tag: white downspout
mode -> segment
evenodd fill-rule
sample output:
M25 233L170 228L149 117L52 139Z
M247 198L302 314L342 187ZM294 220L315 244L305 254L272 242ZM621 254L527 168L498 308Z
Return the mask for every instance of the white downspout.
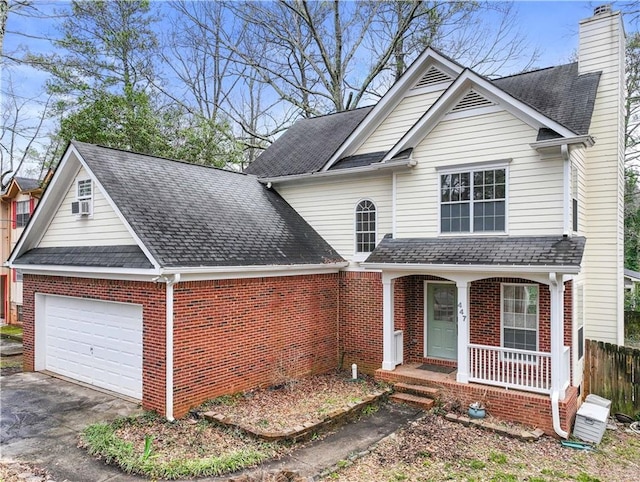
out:
M563 430L561 426L559 406L560 387L559 386L559 377L553 375L559 370L552 365L552 390L551 397L552 419L554 431L563 439L568 439L569 435L567 431ZM562 356L558 358L557 353L559 351L554 345L554 332L552 331L551 335L552 345L552 362L561 363ZM558 281L556 273L551 272L549 275L550 287L552 291L558 288ZM551 306L551 326L554 327L554 319L557 322L557 312L564 307L558 308L552 301ZM555 299L556 304L560 303L563 300L556 296ZM554 296L552 296L553 301Z
M165 411L167 421L174 421L173 412L173 383L174 359L173 361L174 347L173 343L174 327L173 309L174 301L174 285L180 281L181 274L176 272L171 279L167 279L166 286L166 373L165 378L166 392Z

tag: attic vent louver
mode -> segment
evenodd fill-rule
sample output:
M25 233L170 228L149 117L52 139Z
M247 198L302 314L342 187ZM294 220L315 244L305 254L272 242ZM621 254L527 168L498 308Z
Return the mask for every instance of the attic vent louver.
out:
M601 15L609 13L611 13L611 5L609 4L606 4L595 7L594 12L594 16Z
M416 89L428 86L445 82L449 82L453 80L450 76L433 66L431 66L413 88Z
M464 110L494 105L493 103L478 93L471 90L465 95L451 111L452 112L456 112Z

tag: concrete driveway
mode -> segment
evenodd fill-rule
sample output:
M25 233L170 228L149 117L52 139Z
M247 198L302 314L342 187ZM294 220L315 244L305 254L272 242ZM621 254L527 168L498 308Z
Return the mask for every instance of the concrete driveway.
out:
M0 377L0 457L29 463L48 470L56 481L84 482L89 481L112 481L116 482L142 480L138 478L124 475L119 470L92 459L85 452L77 447L77 435L89 424L141 412L140 408L135 404L110 395L77 385L39 373L21 373L13 375Z

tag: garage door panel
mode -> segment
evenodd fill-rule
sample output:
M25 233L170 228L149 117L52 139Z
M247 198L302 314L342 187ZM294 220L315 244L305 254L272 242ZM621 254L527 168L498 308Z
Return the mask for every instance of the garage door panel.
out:
M78 380L140 399L142 395L142 306L132 304L116 303L90 299L46 295L44 315L46 324L45 361L46 369Z

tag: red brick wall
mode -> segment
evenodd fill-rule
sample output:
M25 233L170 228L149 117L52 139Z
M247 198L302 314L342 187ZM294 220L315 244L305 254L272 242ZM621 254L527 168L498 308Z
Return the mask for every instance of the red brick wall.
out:
M383 292L381 274L373 272L347 272L341 272L340 282L338 335L339 339L339 350L343 366L347 367L356 362L363 373L372 373L381 366L383 353L382 340L382 300Z
M179 418L191 408L215 396L243 391L251 388L278 383L289 377L298 377L335 369L338 363L336 334L338 289L338 274L178 283L174 289L174 415Z
M165 322L166 317L165 300L165 285L161 284L126 281L61 277L24 275L23 291L24 322L23 326L24 366L25 371L34 371L34 311L35 293L60 295L139 304L143 306L143 341L145 349L143 351L143 408L164 413L165 403Z

